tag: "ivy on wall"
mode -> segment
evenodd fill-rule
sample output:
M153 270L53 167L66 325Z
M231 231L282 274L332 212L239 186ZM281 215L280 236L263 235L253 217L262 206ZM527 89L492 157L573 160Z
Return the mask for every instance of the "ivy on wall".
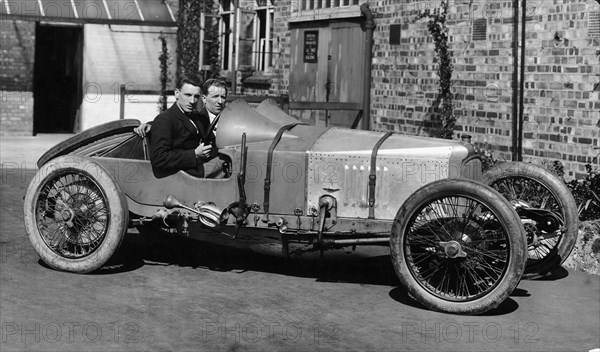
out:
M167 39L162 33L159 39L161 42L161 52L159 56L160 68L160 85L161 89L159 101L159 108L161 112L167 110L167 89L168 85L171 81L169 73L169 67L171 63L170 53L168 49L167 43Z
M177 23L178 24L177 35L177 69L176 78L178 82L184 75L196 75L199 70L199 60L198 56L200 41L200 19L203 2L196 0L179 0L179 7Z
M209 70L201 72L203 79L220 76L221 67L220 64L219 22L213 19L219 14L219 4L218 0L179 0L177 40L177 80L186 75L197 75L201 69L199 59L200 45L203 45L204 53L204 60L203 65L211 66ZM201 14L205 13L205 19L204 28L201 28ZM200 31L204 32L204 43L200 43Z
M440 127L432 129L431 134L434 137L450 139L452 138L456 122L456 117L453 112L453 97L451 89L452 85L451 81L453 70L452 57L449 49L448 28L446 23L448 8L448 0L442 0L440 8L434 10L426 9L418 15L417 20L425 18L428 18L427 27L433 38L436 56L433 61L438 63L436 70L439 80L438 94L435 105L440 115L441 120Z

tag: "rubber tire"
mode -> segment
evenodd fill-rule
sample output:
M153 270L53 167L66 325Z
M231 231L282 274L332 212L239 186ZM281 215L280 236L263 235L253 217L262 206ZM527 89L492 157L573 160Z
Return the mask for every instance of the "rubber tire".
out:
M533 180L542 184L557 200L563 212L563 216L566 226L566 231L553 251L541 261L537 263L529 262L526 268L525 275L526 278L535 278L543 276L560 266L568 257L576 243L579 230L579 219L576 202L573 196L562 180L541 166L523 162L507 162L496 165L484 173L483 178L484 183L491 185L495 182L504 178L511 177L520 177ZM511 201L514 199L507 199Z
M54 269L78 273L86 273L94 271L104 265L119 248L128 228L128 206L127 201L119 185L109 171L99 164L88 158L76 155L68 155L55 158L44 165L37 173L29 185L24 200L24 219L26 231L30 241L38 255L46 264ZM53 251L44 241L38 229L35 214L37 201L41 191L45 185L55 177L70 170L82 173L96 182L103 194L103 199L107 206L110 218L104 239L98 248L85 257L79 258L66 258Z
M511 205L495 190L483 184L474 181L457 179L443 179L428 184L419 189L406 200L397 212L392 229L390 243L392 262L395 270L402 284L415 299L432 310L456 314L479 314L495 308L507 298L518 285L525 268L527 248L525 232L518 215ZM509 235L508 241L510 249L507 269L500 281L490 293L482 297L470 301L458 302L449 301L435 296L423 288L413 275L404 259L406 255L404 243L406 230L415 215L428 204L434 200L447 196L463 196L475 199L492 210L502 223Z
M108 122L85 130L63 141L51 148L38 159L37 164L39 169L49 161L59 156L65 155L73 152L79 148L109 136L116 134L128 132L133 132L133 128L140 126L140 121L136 119L122 119Z

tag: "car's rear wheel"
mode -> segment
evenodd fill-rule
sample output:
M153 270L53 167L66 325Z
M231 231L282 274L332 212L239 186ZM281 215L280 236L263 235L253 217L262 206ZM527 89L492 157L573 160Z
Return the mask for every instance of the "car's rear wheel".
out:
M494 190L482 184L466 180L448 179L431 183L419 189L406 200L397 213L392 229L391 240L391 250L393 265L403 286L420 302L431 309L444 312L466 314L479 314L496 307L505 300L516 287L524 270L526 258L526 244L524 230L516 212L504 198Z
M34 177L29 186L24 201L24 217L26 230L30 241L37 253L46 264L55 269L80 273L86 273L98 269L109 260L119 247L128 228L128 207L127 202L118 184L109 172L102 166L87 158L75 155L57 157L45 164Z
M571 193L561 180L542 167L524 162L510 162L496 165L484 174L484 182L499 192L517 208L525 227L528 241L528 258L525 277L532 278L543 276L562 264L566 259L575 245L578 233L578 215L576 203ZM539 218L528 216L529 212L522 209L535 209L543 212Z

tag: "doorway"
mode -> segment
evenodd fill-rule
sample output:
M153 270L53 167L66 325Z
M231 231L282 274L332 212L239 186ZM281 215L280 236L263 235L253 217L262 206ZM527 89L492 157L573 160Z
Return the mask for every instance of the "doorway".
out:
M339 103L353 103L362 104L364 84L364 61L365 33L361 25L363 19L347 19L343 20L317 21L299 24L295 24L291 30L291 57L289 90L290 102L317 102L330 103L331 107ZM348 127L352 125L357 116L357 110L335 110L310 111L310 116L303 116L318 125Z
M34 115L33 134L42 133L70 133L74 132L82 97L83 43L83 26L65 26L49 25L37 23L36 28L34 76Z

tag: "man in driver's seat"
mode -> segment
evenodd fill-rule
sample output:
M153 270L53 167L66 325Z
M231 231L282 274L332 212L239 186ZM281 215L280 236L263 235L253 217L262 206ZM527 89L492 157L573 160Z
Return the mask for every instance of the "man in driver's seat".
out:
M204 177L204 162L210 159L216 151L214 141L204 141L205 137L210 137L209 125L196 109L197 104L201 94L200 81L195 77L188 76L182 78L175 89L176 102L167 110L158 115L152 122L152 134L150 140L150 159L154 175L159 178L168 176L182 170L196 177ZM137 132L148 132L150 127L140 126Z

